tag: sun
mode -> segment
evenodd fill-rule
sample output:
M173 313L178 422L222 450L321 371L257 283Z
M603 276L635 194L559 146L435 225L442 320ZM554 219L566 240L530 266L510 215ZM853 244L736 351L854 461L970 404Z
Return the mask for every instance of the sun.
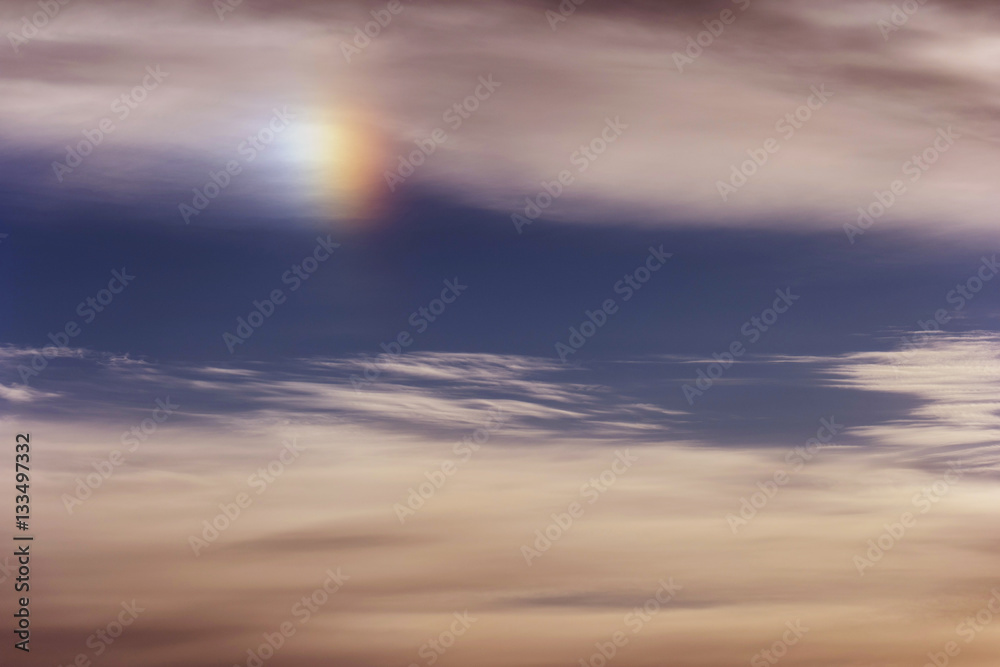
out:
M299 124L292 133L291 142L295 161L302 171L307 197L321 214L343 222L372 220L379 214L386 187L380 173L385 150L381 134L360 112L317 112Z

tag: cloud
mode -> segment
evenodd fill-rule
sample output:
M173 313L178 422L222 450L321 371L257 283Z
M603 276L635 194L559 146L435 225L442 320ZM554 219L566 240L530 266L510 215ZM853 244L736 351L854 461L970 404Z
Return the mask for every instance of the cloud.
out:
M523 439L555 433L575 433L582 438L603 438L615 433L639 436L653 427L634 418L648 415L662 421L683 413L631 401L598 384L573 380L579 372L550 360L514 355L442 353L414 353L391 357L312 358L288 362L252 363L246 367L166 365L116 355L76 350L69 365L56 357L35 385L59 384L59 395L26 388L16 381L17 369L34 351L8 346L0 357L0 376L10 383L0 397L12 401L51 399L21 413L25 417L44 414L79 420L84 414L103 421L109 404L139 416L157 400L168 397L186 407L176 419L208 424L223 424L242 430L269 424L297 422L335 424L350 423L395 432L458 438L480 428L491 415L498 415L506 434Z
M860 2L789 3L760 0L747 8L681 73L672 58L730 3L587 3L553 32L540 3L511 3L482 7L446 2L410 4L351 64L339 49L378 4L244 3L223 22L204 3L148 4L140 9L118 3L86 3L66 9L18 59L11 59L0 82L0 119L9 130L6 141L21 162L38 159L38 174L3 167L25 186L64 198L88 196L155 203L169 208L233 155L239 142L265 124L275 106L290 105L306 127L334 112L362 110L378 139L368 146L382 198L391 197L381 175L438 127L448 130L449 139L406 184L407 189L428 189L502 212L517 211L565 168L577 179L548 214L560 219L606 221L610 215L677 225L703 220L725 225L839 227L899 178L908 188L879 225L940 225L980 232L993 223L998 140L990 124L996 96L996 13L967 2L924 6L886 40L877 28L892 7ZM50 161L63 158L64 146L108 113L114 99L132 88L146 65L160 65L171 75L60 188L46 174ZM277 143L231 191L249 212L259 200L287 213L303 214L304 175L294 140ZM780 150L726 202L717 186L769 138L780 139ZM501 89L455 131L447 127L443 113L472 93L481 74L502 81ZM607 118L619 118L630 127L619 141L579 174L570 157L598 136ZM951 126L962 138L915 182L901 170L933 143L938 129ZM813 85L825 85L833 97L786 140L775 125L806 102Z
M1000 383L1000 341L993 332L974 332L962 335L938 334L929 336L923 344L902 350L858 353L846 356L833 369L839 385L874 392L904 393L920 398L919 405L886 423L862 428L856 434L884 444L905 460L929 467L943 467L948 460L961 460L964 466L993 474L1000 472Z
M112 414L123 429L152 409L156 400L168 397L184 406L174 421L209 428L223 427L241 432L299 424L359 427L404 438L414 436L457 440L483 426L491 415L500 415L505 442L562 440L568 436L595 445L618 437L642 444L659 442L669 434L678 443L730 449L768 447L801 440L817 418L830 416L850 426L841 443L872 451L894 464L937 470L956 457L981 472L997 472L997 438L1000 433L1000 396L995 393L1000 345L990 332L915 337L906 349L849 353L842 355L753 355L713 385L711 399L689 407L680 388L708 361L702 355L668 355L589 367L561 365L553 360L517 355L418 352L396 356L316 358L228 366L155 363L123 356L76 349L50 361L45 375L28 388L16 381L18 367L37 351L7 346L0 351L0 396L20 418L94 419L105 422ZM626 370L638 364L656 380ZM45 390L58 381L59 393Z
M993 410L997 341L992 334L934 337L894 367L895 351L755 360L742 366L742 383L712 390L758 396L779 379L801 394L806 386L828 383L827 394L809 393L771 419L748 400L739 414L722 405L701 419L737 420L737 431L684 431L689 414L664 408L658 397L692 366L682 357L649 361L656 387L642 394L634 363L616 377L519 356L426 353L402 356L385 368L370 391L355 395L348 378L367 364L358 358L198 367L93 355L53 361L61 396L14 404L4 425L45 436L46 458L36 494L59 500L106 459L128 426L149 416L153 397L168 394L183 407L123 462L72 516L54 501L45 518L55 562L50 583L61 593L39 625L54 639L39 650L55 663L84 649L87 635L108 623L121 600L136 599L150 611L108 653L121 664L176 665L177 655L197 655L196 666L235 662L290 615L294 604L323 583L325 569L341 567L352 579L281 651L296 664L410 663L423 643L447 629L452 613L468 609L480 621L450 656L460 662L493 666L565 664L589 655L595 643L628 626L626 618L672 576L682 593L629 639L627 665L661 665L665 651L684 651L705 667L739 661L777 640L787 620L801 619L811 632L799 649L806 664L863 666L874 656L911 652L915 628L931 650L952 638L956 623L986 602L995 583L991 540L982 532L997 495L991 479L997 412ZM941 477L940 461L957 456L973 463L970 471L860 580L851 559ZM393 509L456 454L452 448L491 404L500 404L512 418L402 525ZM637 459L634 466L617 476L529 568L520 551L601 476L623 448ZM199 558L192 555L187 541L243 492L253 499ZM786 455L805 443L829 410L847 429L798 470ZM780 470L790 476L735 536L726 520ZM260 494L251 482L293 436L303 451ZM996 641L984 634L975 645L985 656L975 667L987 667ZM739 422L752 423L771 441L764 447ZM791 423L784 431L768 426L772 420ZM165 632L181 639L167 647ZM868 403L871 413L850 409Z
M0 399L15 403L29 402L43 398L55 398L59 394L43 392L24 386L15 386L9 387L0 385Z

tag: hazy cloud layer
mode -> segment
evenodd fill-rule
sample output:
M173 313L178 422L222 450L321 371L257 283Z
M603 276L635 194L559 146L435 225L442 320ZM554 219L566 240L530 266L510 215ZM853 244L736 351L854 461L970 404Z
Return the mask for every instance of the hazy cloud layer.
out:
M624 665L701 665L737 664L781 638L786 622L799 620L809 631L794 651L800 664L868 666L875 655L887 665L914 660L956 638L955 627L993 595L996 536L989 527L996 489L987 474L995 468L995 378L978 365L996 362L996 337L971 335L930 340L894 369L889 355L774 360L788 370L809 365L853 387L849 404L894 391L920 398L921 407L894 412L883 425L857 424L839 416L850 405L825 405L801 416L809 427L762 447L740 441L679 441L665 428L654 438L631 439L625 426L634 416L619 387L598 388L575 378L583 372L525 358L484 355L423 355L403 359L381 379L393 389L362 392L363 407L342 380L330 382L331 369L357 370L359 361L312 360L296 370L252 367L181 369L118 358L99 361L102 390L85 379L51 399L17 403L3 424L14 432L28 425L39 444L38 519L47 529L44 569L51 594L40 620L45 660L65 663L87 648L86 639L134 598L145 611L102 660L107 665L236 664L283 621L293 619L298 631L272 660L273 665L419 663L418 650L466 610L477 620L446 658L458 665L572 665L619 629L631 638L618 660ZM160 390L181 406L69 515L65 499L121 444L119 435L150 416ZM584 424L602 413L623 423L618 430L583 438L544 429L556 405ZM338 567L351 578L306 623L292 610ZM860 575L856 560L906 510L919 520ZM195 556L190 541L241 492L253 501ZM398 508L449 459L458 469L401 522ZM962 647L964 664L988 667L1000 644L991 629ZM502 406L509 416L468 459L455 448L488 422L489 406ZM670 579L684 588L658 613L637 627L633 612ZM583 503L585 513L546 548L537 535L574 501ZM793 456L831 415L844 429L806 461ZM913 498L941 484L948 458L970 466L920 513ZM780 471L788 476L743 524L731 522L743 508ZM293 438L302 452L264 485L260 476ZM47 402L73 411L44 423L32 414ZM617 455L625 451L635 462L608 478ZM523 399L515 403L502 397L513 386ZM22 356L7 348L4 367ZM442 437L425 429L431 415ZM524 545L540 553L526 563Z
M872 2L744 3L586 3L552 29L547 13L558 3L409 3L349 64L342 49L380 4L258 3L247 1L220 20L210 3L73 3L15 55L10 47L3 59L0 113L7 151L38 162L35 172L8 171L29 190L76 198L95 188L111 197L155 196L169 209L235 155L240 141L267 124L275 107L295 110L296 123L229 192L266 201L288 214L312 215L309 145L314 128L330 123L363 140L336 158L357 167L361 199L392 200L383 174L440 127L449 137L403 187L429 188L503 211L518 211L564 168L577 177L547 216L610 221L626 216L668 222L840 227L900 178L907 188L880 224L991 228L997 206L997 23L996 10L979 3L926 3L897 30L888 33L878 22L892 21L892 5ZM109 115L112 102L141 81L146 67L159 65L170 75L62 185L57 182L48 163L65 157L65 145ZM599 136L607 118L619 118L629 129L582 173L571 161L575 151ZM772 137L781 149L723 202L717 185ZM454 131L443 118L448 109L474 93L480 76L492 75L502 86ZM736 17L681 73L674 58L726 8ZM824 86L831 96L798 129L776 124L808 101L813 86ZM961 135L926 171L906 163L933 145L940 128ZM5 7L4 19L10 26L34 6Z

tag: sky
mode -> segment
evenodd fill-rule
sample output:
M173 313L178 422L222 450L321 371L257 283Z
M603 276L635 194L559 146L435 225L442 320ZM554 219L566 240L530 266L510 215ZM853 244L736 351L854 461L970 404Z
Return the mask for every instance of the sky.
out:
M390 0L370 2L15 0L0 8L0 424L9 447L0 464L5 480L15 480L15 435L31 434L31 591L14 594L16 557L0 556L6 664L133 666L618 666L993 667L1000 652L1000 582L994 570L1000 485L1000 317L997 209L1000 13L992 3L965 1L509 1ZM30 595L31 651L16 650L11 631L22 593Z

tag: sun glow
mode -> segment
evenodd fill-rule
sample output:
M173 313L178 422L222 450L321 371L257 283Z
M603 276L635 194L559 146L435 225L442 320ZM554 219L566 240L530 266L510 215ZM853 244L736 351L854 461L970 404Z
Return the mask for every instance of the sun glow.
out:
M323 214L344 221L361 221L374 219L379 210L383 184L379 175L384 151L380 133L355 114L342 113L336 114L318 115L299 125L293 137L295 159L303 170L309 197Z

